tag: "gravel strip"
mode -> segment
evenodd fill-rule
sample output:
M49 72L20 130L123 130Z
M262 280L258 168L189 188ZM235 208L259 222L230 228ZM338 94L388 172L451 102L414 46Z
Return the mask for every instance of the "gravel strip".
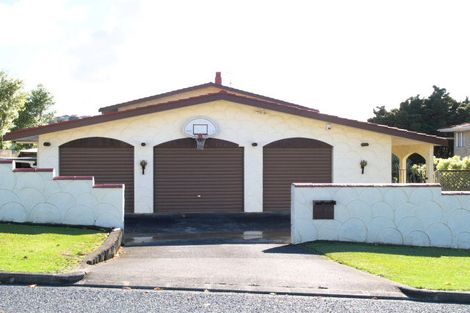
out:
M0 286L0 313L15 312L135 312L148 312L152 311L167 312L307 312L394 312L398 313L411 312L451 312L455 313L464 312L469 312L469 306L464 305L429 303L406 301L354 299L271 295L175 291L136 290L126 289L108 289L77 287L36 287L14 286Z

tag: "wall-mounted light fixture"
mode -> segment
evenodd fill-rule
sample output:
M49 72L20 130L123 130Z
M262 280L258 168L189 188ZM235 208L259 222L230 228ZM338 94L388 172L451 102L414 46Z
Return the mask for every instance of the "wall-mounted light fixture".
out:
M369 146L369 143L365 142L363 142L362 144L361 142L361 147L365 147Z
M143 141L141 144L142 147L145 147L146 145L145 141L144 143Z
M366 160L362 160L361 159L360 164L361 170L363 175L364 174L364 170L367 165L367 161Z
M258 145L258 143L254 142L252 144L253 147L257 147Z
M45 142L44 141L43 146L47 147L51 146L51 143L49 142Z
M142 169L142 175L146 174L145 173L145 169L147 165L147 161L143 160L141 160L140 163L140 165Z

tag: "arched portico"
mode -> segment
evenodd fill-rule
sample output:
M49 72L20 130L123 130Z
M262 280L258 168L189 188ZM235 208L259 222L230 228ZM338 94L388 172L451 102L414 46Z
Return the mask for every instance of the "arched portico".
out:
M408 181L407 177L409 177L409 170L407 166L409 162L410 156L413 156L415 154L421 156L424 161L426 165L426 182L430 183L434 182L433 154L434 149L433 145L392 145L392 153L398 157L399 161L399 183L407 183Z

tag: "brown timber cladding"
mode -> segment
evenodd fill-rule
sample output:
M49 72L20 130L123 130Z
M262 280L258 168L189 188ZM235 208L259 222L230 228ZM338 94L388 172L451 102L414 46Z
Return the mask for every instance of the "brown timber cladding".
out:
M332 146L315 140L303 138L293 138L282 140L269 144L263 148L263 201L264 211L269 212L290 212L291 186L292 183L332 183Z
M154 212L163 213L244 212L244 177L243 173L244 163L244 149L233 143L216 139L207 139L204 150L197 150L195 140L187 138L173 141L154 147Z
M125 184L125 213L134 213L134 149L132 146L120 141L106 138L93 137L73 141L65 144L59 147L59 167L60 175L65 176L95 176L95 184L103 184L110 183Z

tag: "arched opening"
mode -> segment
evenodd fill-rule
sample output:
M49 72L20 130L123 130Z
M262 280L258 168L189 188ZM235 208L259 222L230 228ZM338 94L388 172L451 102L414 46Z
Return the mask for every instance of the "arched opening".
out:
M400 161L399 157L392 153L391 157L392 169L392 183L399 183L400 181Z
M271 142L263 147L265 148L327 148L332 149L332 146L324 142L315 139L299 137L295 137L291 138L287 138Z
M154 213L208 213L243 212L244 208L244 148L233 142L212 138L207 139L203 150L197 150L195 140L191 138L182 138L163 143L154 147Z
M181 148L196 149L196 143L195 139L191 138L180 138L182 139L177 139L165 142L154 147L156 148ZM208 138L205 142L204 149L223 148L235 148L240 146L233 142L228 141L220 139L212 138Z
M291 188L292 183L332 183L332 157L333 147L326 143L315 139L294 137L278 140L263 146L263 210L267 212L290 212Z
M61 145L60 148L64 147L85 148L112 148L116 147L125 148L132 148L133 146L123 141L111 138L105 137L85 137L87 138L82 138L70 141Z
M424 157L417 153L413 153L406 158L406 183L425 183L427 179L426 172L426 161Z
M134 146L116 139L101 137L89 137L75 140L65 143L59 147L59 173L63 176L94 176L96 184L104 184L108 183L125 184L125 213L134 213Z

